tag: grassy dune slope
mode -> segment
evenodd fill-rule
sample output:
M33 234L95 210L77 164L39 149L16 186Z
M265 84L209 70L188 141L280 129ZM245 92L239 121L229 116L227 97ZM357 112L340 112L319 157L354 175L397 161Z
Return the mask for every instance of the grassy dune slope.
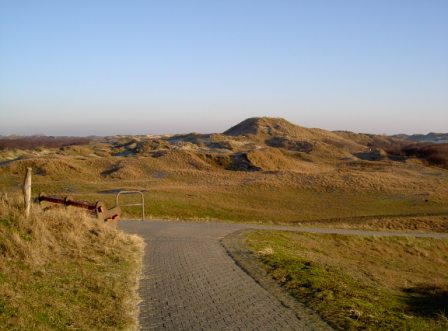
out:
M221 134L191 134L168 136L120 136L95 139L82 146L68 146L57 149L11 150L0 151L0 187L7 192L18 191L26 167L34 167L33 189L35 193L42 191L49 194L74 196L79 199L106 200L109 205L114 205L114 193L120 189L137 189L145 192L148 217L161 218L203 219L275 223L296 223L316 220L379 215L401 215L448 214L448 169L430 166L414 156L390 155L384 150L402 146L402 142L389 137L303 128L281 119L269 118L250 118ZM125 216L138 216L138 208L124 209Z
M0 202L0 330L46 330L59 329L99 330L136 329L136 289L140 266L143 244L140 238L122 233L99 223L77 210L55 210L44 212L36 207L32 211L32 215L27 221L21 214L19 204L8 204Z
M253 255L276 281L300 301L305 303L315 310L336 329L343 330L446 330L448 326L448 280L446 276L448 272L448 240L404 237L365 237L334 235L302 234L275 231L254 231L247 234L246 242Z
M317 172L268 171L264 172L245 172L217 169L193 169L178 162L170 166L178 165L177 170L167 167L151 157L138 158L65 159L61 160L48 158L42 159L30 159L17 161L0 169L0 185L9 192L18 191L26 166L34 166L33 189L36 194L41 191L58 195L71 195L78 199L94 200L106 200L109 206L114 205L114 191L120 189L137 189L145 191L148 217L159 218L211 219L276 223L293 223L323 219L332 219L340 217L437 213L448 213L448 171L409 164L400 166L386 163L376 163L375 167L359 164ZM129 215L138 216L138 207L123 210ZM119 162L119 168L113 168Z

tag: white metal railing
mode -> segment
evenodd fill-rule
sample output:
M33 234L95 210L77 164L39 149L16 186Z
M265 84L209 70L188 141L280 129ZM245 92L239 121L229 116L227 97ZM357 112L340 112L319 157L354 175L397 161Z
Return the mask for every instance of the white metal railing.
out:
M143 192L139 191L121 191L117 193L116 198L116 206L120 207L133 206L141 206L141 218L142 222L144 220L145 210L144 196ZM119 196L122 194L139 194L141 197L141 202L139 203L119 204Z

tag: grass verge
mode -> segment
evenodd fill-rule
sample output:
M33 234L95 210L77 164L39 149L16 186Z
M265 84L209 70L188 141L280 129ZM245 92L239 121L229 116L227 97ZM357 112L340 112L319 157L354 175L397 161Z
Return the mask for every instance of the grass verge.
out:
M380 216L362 217L342 218L330 220L323 220L319 222L312 222L306 223L307 226L328 227L334 228L353 229L376 230L399 231L408 231L431 232L448 232L448 216L436 215L428 216L430 215L414 216Z
M395 217L394 221L387 224L401 230L406 229L412 229L416 223L418 229L424 229L416 222L405 227L399 218L400 215L422 215L433 214L448 215L448 208L446 204L438 203L429 204L418 200L411 196L399 196L387 194L373 193L354 194L345 192L329 193L287 188L267 188L262 186L228 187L203 187L183 185L172 187L154 187L145 192L145 216L150 219L217 220L235 222L248 222L270 224L302 224L310 222L336 224L349 222L349 225L356 225L350 220L355 219L359 221L357 225L362 225L367 219L371 220L379 215L386 218ZM113 206L115 202L115 194L81 193L54 193L59 196L72 195L78 200L86 200L91 201L104 200L108 206ZM138 218L140 214L140 207L122 207L123 217ZM139 196L123 196L119 198L121 203L132 203L139 202ZM443 231L439 225L434 228L428 222L423 228L427 230ZM371 228L386 228L386 224L377 223ZM47 189L50 194L55 191ZM39 191L38 184L35 191Z
M439 239L400 237L363 237L338 235L304 234L276 231L250 231L245 238L245 245L271 277L296 298L316 311L333 327L340 330L355 330L359 329L374 330L446 330L448 326L448 253L448 239Z
M140 238L125 234L96 221L78 210L52 210L45 212L35 207L30 218L25 220L20 211L20 204L0 202L0 329L9 330L50 330L55 329L98 330L137 329L137 283L140 272L143 243Z

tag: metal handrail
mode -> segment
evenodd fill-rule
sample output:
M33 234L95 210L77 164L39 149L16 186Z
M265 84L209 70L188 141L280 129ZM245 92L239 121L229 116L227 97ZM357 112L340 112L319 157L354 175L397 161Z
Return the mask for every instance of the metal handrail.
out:
M121 191L117 193L116 198L116 206L120 207L127 206L142 206L141 217L142 222L144 219L145 205L144 200L144 196L143 192L139 191ZM141 198L141 203L137 203L125 204L119 205L119 196L122 194L140 194Z

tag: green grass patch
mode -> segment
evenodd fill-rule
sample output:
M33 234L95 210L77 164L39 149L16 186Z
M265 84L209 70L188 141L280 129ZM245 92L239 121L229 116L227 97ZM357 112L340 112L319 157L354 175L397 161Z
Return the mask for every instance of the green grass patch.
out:
M417 201L412 196L372 193L353 194L345 192L328 193L288 188L272 188L256 186L239 188L209 187L211 188L183 187L172 189L156 188L145 194L147 209L146 214L155 218L160 217L164 218L171 217L189 219L200 218L221 220L270 223L295 223L326 219L362 216L385 215L420 214L437 212L448 213L448 208L442 204L426 204L422 201Z
M151 187L145 187L143 182L132 187L127 186L126 183L112 183L106 182L86 185L63 183L48 184L44 185L35 184L35 192L43 191L48 194L52 194L62 197L68 195L73 196L77 200L84 200L93 203L99 200L103 201L110 207L115 206L115 193L106 194L97 192L119 188L143 190L145 198L145 215L150 218L206 219L238 222L277 223L296 223L327 219L357 217L362 216L393 215L426 214L441 213L448 214L448 208L445 204L437 202L426 203L423 199L418 199L412 194L390 194L375 192L353 193L343 191L331 192L317 192L312 190L287 187L269 187L261 185L235 186L214 185L206 186L197 186L193 184L181 183L177 185L155 185ZM138 218L141 214L141 207L122 207L124 218ZM123 195L119 198L121 203L133 203L140 202L140 197L136 195L129 196Z
M362 237L335 235L303 234L275 231L254 231L247 234L246 241L248 247L272 277L295 297L315 310L337 330L446 330L448 326L448 255L448 239L388 237Z
M247 172L220 170L180 170L161 165L155 166L153 158L109 158L89 160L67 159L62 158L52 168L43 172L39 169L44 167L45 160L28 161L35 164L33 183L33 192L36 196L40 192L63 197L69 195L77 199L92 202L103 199L110 208L115 205L115 192L120 189L145 191L146 215L151 218L207 219L238 222L275 223L297 223L328 219L386 215L444 214L448 215L446 183L448 182L448 171L440 170L440 177L433 176L430 168L423 168L419 171L394 166L383 172L374 173L342 167L342 171L323 172L314 175L291 172ZM0 168L0 185L11 194L19 192L25 164L17 163L15 168ZM117 162L129 170L120 177L112 177L101 174ZM137 218L141 215L139 207L127 207L122 209L124 218ZM139 196L121 197L121 201L138 202ZM132 174L131 169L139 171ZM72 162L75 167L71 169Z

